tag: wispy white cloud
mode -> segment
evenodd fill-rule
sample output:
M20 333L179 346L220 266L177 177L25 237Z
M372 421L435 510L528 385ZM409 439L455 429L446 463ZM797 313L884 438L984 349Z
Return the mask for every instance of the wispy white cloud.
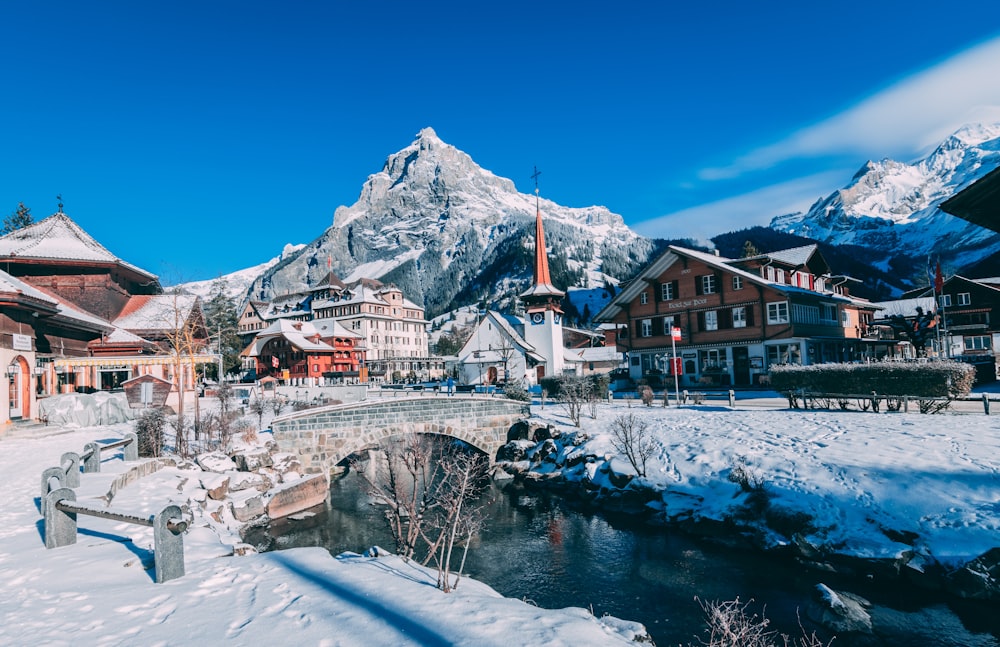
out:
M635 224L632 228L642 236L659 238L691 238L706 240L711 236L760 224L766 224L771 217L803 211L819 198L824 197L852 171L840 168L764 187L752 192L683 210Z
M750 172L773 168L783 163L804 158L818 158L848 154L877 159L890 156L903 157L913 156L940 141L966 123L987 120L1000 121L1000 84L996 81L1000 63L1000 36L955 55L936 65L887 87L852 107L830 118L796 132L782 140L747 153L728 166L705 169L699 173L702 180L718 180L735 178Z

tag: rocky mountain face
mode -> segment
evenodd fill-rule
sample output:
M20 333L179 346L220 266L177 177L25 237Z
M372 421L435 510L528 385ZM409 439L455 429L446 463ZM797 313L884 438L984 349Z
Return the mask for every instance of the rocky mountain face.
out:
M860 245L873 251L869 262L885 267L924 267L928 255L938 257L954 271L1000 250L1000 235L941 211L940 203L1000 165L1000 124L977 124L963 127L948 138L927 156L911 164L886 159L879 162L868 161L845 187L816 202L807 212L780 216L771 221L770 228L837 245Z
M337 208L333 223L320 236L260 275L249 287L248 297L263 300L316 285L331 270L347 283L359 278L374 278L399 286L410 299L425 306L429 317L484 299L497 308L508 307L531 281L535 196L517 192L513 182L478 166L467 154L440 140L431 128L423 129L411 145L388 157L381 171L368 177L354 206ZM597 287L628 275L654 252L654 243L631 232L620 216L603 207L567 208L541 198L540 202L554 282L569 286Z

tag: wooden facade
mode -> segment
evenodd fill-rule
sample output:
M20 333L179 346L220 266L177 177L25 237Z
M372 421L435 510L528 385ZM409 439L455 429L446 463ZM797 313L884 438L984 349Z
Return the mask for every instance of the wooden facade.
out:
M836 361L860 361L876 352L864 335L876 306L850 296L846 287L849 279L832 275L815 245L736 261L694 250L672 246L650 264L599 313L595 320L615 324L614 337L630 379L657 382L671 373L679 358L683 385L746 386L759 383L771 365L782 363L806 364ZM673 340L671 330L680 330L680 339Z

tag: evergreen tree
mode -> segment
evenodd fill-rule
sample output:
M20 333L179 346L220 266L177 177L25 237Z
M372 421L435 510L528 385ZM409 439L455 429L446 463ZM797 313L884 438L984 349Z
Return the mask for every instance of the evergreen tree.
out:
M207 328L211 337L215 340L221 340L220 346L223 357L223 368L226 374L240 368L240 353L243 349L241 339L238 333L238 317L237 306L233 299L228 295L228 283L220 277L212 283L208 300L204 306Z
M34 223L29 207L24 206L23 202L19 202L18 206L15 212L14 212L4 219L2 231L0 231L0 235L6 235Z

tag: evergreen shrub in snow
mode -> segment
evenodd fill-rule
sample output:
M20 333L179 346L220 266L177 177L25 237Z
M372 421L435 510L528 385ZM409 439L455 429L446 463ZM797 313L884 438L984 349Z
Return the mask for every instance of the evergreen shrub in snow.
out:
M783 392L805 391L811 393L860 395L874 392L881 395L948 398L962 397L970 393L975 377L975 369L971 365L953 361L934 361L930 362L875 362L867 364L819 364L806 366L794 365L778 365L771 368L771 384L774 389Z

